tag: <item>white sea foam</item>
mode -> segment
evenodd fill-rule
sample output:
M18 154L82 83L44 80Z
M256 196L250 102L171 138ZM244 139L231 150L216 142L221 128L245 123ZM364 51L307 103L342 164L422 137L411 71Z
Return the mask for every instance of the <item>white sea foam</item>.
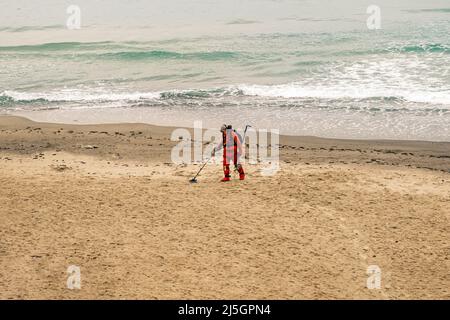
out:
M117 93L112 91L86 90L64 89L46 92L30 92L8 91L4 91L1 95L10 97L16 101L30 101L43 100L51 102L88 102L111 101L136 101L144 99L155 99L159 97L159 93L153 92L139 92Z
M270 86L262 85L242 85L238 87L244 95L279 98L307 98L330 99L357 99L384 98L388 99L393 98L413 102L450 105L450 92L440 92L424 91L420 90L416 91L412 91L401 89L370 88L364 87L360 87L330 86L326 87L322 86L306 86L296 83Z
M385 88L381 87L337 85L328 86L320 85L310 86L299 83L291 83L279 85L242 85L204 90L180 90L137 92L115 92L111 90L87 89L82 90L76 89L65 89L41 92L4 91L0 95L18 102L28 102L32 103L37 101L58 102L94 102L114 102L121 101L125 102L154 101L162 99L193 99L216 98L239 96L278 98L285 100L303 98L328 99L334 100L357 99L388 99L435 105L450 105L450 92L437 92L421 90L407 90L400 88Z

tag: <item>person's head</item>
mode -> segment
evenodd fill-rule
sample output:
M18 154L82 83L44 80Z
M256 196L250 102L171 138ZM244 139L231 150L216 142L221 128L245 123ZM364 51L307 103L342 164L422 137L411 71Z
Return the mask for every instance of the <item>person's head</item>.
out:
M227 130L232 129L232 126L230 125L223 124L221 127L220 131L223 133L225 133Z
M232 128L231 125L225 124L223 124L220 128L220 132L224 133L228 130Z

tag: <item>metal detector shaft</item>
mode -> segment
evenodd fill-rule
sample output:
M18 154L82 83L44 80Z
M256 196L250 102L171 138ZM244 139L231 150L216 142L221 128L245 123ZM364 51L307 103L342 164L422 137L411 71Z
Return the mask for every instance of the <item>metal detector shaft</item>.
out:
M249 127L253 127L250 125L246 125L244 130L244 134L242 140L243 140L242 142L244 145L244 149L245 151L246 145L246 134ZM236 165L234 171L236 172L238 169ZM245 158L245 153L247 152L244 151L244 156Z
M192 180L195 180L200 173L206 165L211 159L210 157L202 166L199 170L195 176Z
M245 145L245 140L247 131L250 126L251 128L251 125L246 125L244 132L244 134L243 141Z

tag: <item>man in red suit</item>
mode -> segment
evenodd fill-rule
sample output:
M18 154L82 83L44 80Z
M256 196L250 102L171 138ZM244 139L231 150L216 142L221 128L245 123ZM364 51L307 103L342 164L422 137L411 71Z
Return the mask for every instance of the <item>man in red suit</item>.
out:
M222 125L221 129L223 140L217 147L213 149L212 155L214 156L216 151L223 149L223 163L224 177L221 181L223 182L230 181L231 176L230 173L230 166L232 160L237 171L238 171L240 180L245 180L245 174L242 166L239 160L242 153L242 144L243 142L241 136L234 130L233 130L231 125Z

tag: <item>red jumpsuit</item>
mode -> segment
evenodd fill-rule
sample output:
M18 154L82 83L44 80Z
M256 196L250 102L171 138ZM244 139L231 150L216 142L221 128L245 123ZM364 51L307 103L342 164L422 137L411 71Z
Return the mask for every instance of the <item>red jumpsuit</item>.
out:
M229 129L223 132L223 167L225 178L221 181L229 181L231 176L230 173L230 164L232 160L236 168L239 173L240 180L245 180L245 174L242 166L239 162L239 159L242 153L242 147L241 142L238 135L234 130Z

